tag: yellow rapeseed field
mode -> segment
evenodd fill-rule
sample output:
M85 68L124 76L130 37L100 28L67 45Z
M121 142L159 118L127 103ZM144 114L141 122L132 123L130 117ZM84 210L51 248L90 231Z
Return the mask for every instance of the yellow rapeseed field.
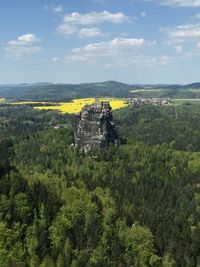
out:
M5 100L5 98L0 98L0 102L4 102Z
M58 110L62 113L68 113L72 114L80 112L81 110L85 105L94 103L96 101L95 98L85 98L83 99L75 99L71 102L65 103L59 103L59 105L55 106L46 106L34 107L35 109L44 110ZM121 99L107 98L101 98L100 101L107 100L109 101L111 106L113 110L119 109L127 106L128 105L125 100Z

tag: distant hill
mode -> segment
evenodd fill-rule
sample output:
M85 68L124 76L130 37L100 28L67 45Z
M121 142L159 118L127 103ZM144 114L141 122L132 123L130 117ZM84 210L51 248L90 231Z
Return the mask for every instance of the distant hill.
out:
M56 101L54 102L68 101L75 98L96 97L137 97L159 97L184 98L200 98L200 83L196 83L185 85L171 84L173 85L161 84L154 84L156 85L148 84L143 85L139 84L127 84L115 81L107 81L103 82L90 83L72 84L54 84L46 82L42 83L11 85L0 85L0 97L4 97L8 99L19 101L20 100L45 101Z
M118 97L131 96L130 89L131 91L132 86L127 84L122 83L113 81L105 81L107 82L95 83L69 84L44 84L20 85L0 85L0 96L11 99L24 100L35 100L35 101L39 100L48 101L48 100L55 101L64 101L75 98L90 97L103 97L101 96Z
M196 83L189 84L184 86L186 88L196 89L200 89L200 82L196 82Z

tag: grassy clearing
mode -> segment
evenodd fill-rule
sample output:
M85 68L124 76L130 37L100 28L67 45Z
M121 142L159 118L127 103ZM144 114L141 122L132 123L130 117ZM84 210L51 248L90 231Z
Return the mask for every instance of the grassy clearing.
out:
M200 99L173 99L173 103L176 105L187 104L185 103L192 104L200 104Z
M137 90L132 90L129 92L134 93L147 92L147 93L150 92L160 92L163 90L161 89L135 89Z
M200 93L200 88L197 88L193 89L188 89L189 93L190 92Z

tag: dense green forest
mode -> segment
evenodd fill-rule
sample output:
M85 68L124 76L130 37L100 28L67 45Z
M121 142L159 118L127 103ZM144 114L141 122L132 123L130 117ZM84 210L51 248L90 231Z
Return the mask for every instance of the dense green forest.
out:
M122 144L119 148L114 146L104 149L93 151L86 154L73 147L73 115L62 115L54 111L37 111L27 105L17 106L2 104L0 110L0 267L7 267L147 267L200 267L200 105L188 104L173 106L142 106L123 109L113 112L115 122L117 123L122 140Z
M42 101L60 102L69 101L75 98L100 97L119 97L117 98L126 97L168 97L176 99L200 99L200 83L196 83L185 85L179 85L175 84L173 85L157 84L153 85L127 84L114 81L107 81L105 82L92 83L72 84L57 84L45 83L10 85L0 85L0 97L4 97L8 100L15 100L19 101L23 100Z

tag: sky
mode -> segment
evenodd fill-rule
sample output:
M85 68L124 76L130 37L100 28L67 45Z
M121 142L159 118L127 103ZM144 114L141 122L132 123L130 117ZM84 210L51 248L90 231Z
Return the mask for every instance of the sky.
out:
M112 80L134 84L139 83L176 83L183 84L195 82L200 82L200 0L0 0L0 84L45 82L64 83L98 82Z

